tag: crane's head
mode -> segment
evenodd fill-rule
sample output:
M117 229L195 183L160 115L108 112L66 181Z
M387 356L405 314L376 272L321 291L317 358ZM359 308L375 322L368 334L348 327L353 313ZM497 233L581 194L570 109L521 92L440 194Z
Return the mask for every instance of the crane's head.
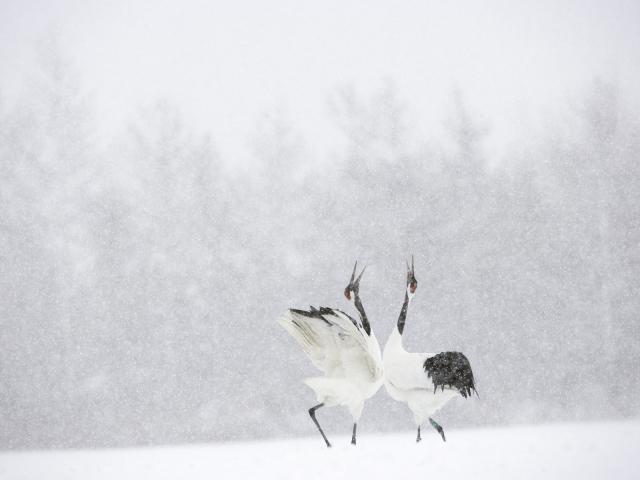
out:
M349 283L345 289L344 294L348 301L354 301L355 297L359 290L359 283L362 276L367 266L365 266L360 273L357 278L355 277L357 265L357 261L356 261Z
M407 260L407 292L410 298L414 295L417 288L417 279L415 278L414 267L414 260L412 254L412 261L410 267Z

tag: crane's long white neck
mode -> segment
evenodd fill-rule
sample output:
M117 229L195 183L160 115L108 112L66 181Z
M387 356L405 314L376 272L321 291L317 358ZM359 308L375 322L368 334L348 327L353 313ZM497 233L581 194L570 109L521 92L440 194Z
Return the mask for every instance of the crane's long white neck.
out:
M354 291L350 297L348 302L352 303L358 312L364 329L367 335L371 336L371 328L367 316L360 298L358 293Z
M411 293L409 285L405 292L405 297L404 301L397 323L397 329L399 334L402 335L403 333L406 318L409 305L415 293Z
M402 347L402 336L404 329L405 322L409 305L412 299L414 294L410 292L409 286L405 293L404 302L398 319L396 327L390 336L387 342L387 347L392 346L397 346Z
M362 303L358 294L359 293L355 293L354 298L354 304L360 315L362 324L365 331L367 335L371 336L371 328L365 311Z

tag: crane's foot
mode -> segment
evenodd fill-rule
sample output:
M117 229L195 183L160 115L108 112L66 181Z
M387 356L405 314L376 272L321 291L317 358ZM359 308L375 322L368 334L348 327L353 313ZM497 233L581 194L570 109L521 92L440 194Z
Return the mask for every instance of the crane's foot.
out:
M420 430L420 426L418 426L417 433L416 443L418 443L422 440L421 437Z
M445 441L446 443L446 440L443 428L436 422L433 419L429 418L429 420L431 424L438 432L441 436L444 442Z

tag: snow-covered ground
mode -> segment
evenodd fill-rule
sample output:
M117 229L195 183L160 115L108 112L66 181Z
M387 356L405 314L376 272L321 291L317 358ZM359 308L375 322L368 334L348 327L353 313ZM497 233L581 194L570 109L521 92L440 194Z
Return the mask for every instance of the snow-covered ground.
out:
M357 447L350 446L348 437L329 435L335 447L327 450L320 437L256 442L143 448L66 451L5 452L0 454L0 478L13 480L28 479L208 479L240 478L245 479L387 479L510 479L636 479L640 478L640 421L624 422L549 425L467 430L449 430L447 443L443 443L436 433L425 427L421 444L414 443L414 432L391 434L368 434L363 427Z

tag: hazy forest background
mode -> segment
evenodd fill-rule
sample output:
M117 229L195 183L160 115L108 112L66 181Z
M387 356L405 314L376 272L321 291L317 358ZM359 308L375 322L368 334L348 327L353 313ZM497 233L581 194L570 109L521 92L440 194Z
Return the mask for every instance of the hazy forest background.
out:
M402 303L405 258L415 253L419 289L407 322L407 345L414 350L464 350L475 369L480 399L453 402L438 415L446 427L638 417L640 413L640 294L640 117L615 83L594 78L589 88L566 99L527 142L508 145L508 161L494 162L482 145L491 127L465 103L465 92L452 86L447 116L441 119L447 133L439 141L427 140L421 125L412 122L414 106L390 78L373 95L360 92L357 85L342 85L327 93L327 110L339 139L326 161L311 164L308 153L314 149L284 108L274 107L246 140L252 154L252 168L236 168L216 150L216 131L205 137L190 126L171 99L140 106L139 115L125 120L119 133L105 139L73 61L54 48L41 55L37 72L27 78L20 101L0 104L0 448L94 446L263 438L316 433L305 412L315 400L301 380L315 370L275 320L286 308L322 305L349 308L341 294L356 258L368 267L360 291L380 342L390 333ZM380 392L365 408L361 431L411 429L410 413ZM351 423L345 410L322 412L330 431L348 431Z

